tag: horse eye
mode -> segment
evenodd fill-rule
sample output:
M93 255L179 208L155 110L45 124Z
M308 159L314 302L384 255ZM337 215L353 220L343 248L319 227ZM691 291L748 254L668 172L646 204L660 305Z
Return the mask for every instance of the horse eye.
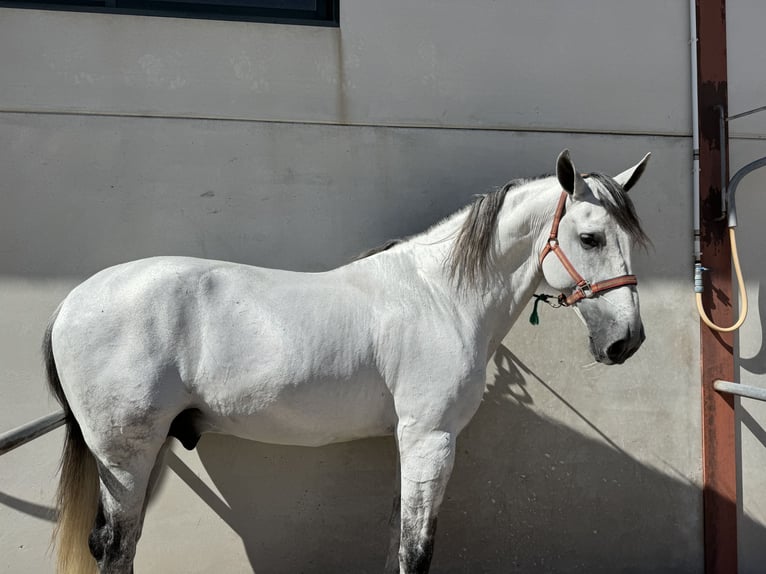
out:
M596 235L587 233L584 233L579 236L581 243L586 249L590 249L599 246L599 241Z

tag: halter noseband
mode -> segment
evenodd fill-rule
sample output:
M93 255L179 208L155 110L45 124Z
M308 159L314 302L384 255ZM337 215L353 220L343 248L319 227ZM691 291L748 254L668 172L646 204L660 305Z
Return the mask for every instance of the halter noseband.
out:
M555 253L576 284L572 293L568 296L562 292L558 297L559 304L563 306L570 306L585 298L591 298L600 293L624 286L637 284L637 279L635 275L623 275L595 283L591 283L583 278L577 271L561 249L558 240L558 229L565 210L566 200L568 195L567 191L562 191L555 214L548 241L541 254L539 260L541 265L546 256L551 252Z

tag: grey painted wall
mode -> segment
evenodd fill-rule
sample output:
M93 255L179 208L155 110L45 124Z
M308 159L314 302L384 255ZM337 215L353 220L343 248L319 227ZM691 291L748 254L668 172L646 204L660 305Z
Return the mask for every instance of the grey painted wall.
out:
M126 113L394 125L405 124L452 126L618 131L687 135L690 127L686 78L688 17L684 3L655 0L637 3L590 0L586 2L508 3L483 0L473 3L395 0L384 2L361 0L343 4L339 29L74 14L40 14L3 10L0 67L6 74L0 94L6 108Z
M763 193L766 188L766 169L748 175L736 191L738 217L737 238L750 306L749 316L738 335L739 379L742 383L766 387L766 358L764 354L764 327L766 320L763 287L766 282L766 272L763 267L763 255L766 250L766 241L761 224L766 218L766 204ZM763 471L766 466L766 404L744 398L737 403L737 427L740 501L739 505L740 519L739 555L741 572L756 574L762 571L766 558L762 527L750 528L753 519L760 525L766 524L766 506L763 501L766 490L766 476ZM734 114L766 105L766 80L760 71L766 44L763 34L756 33L756 26L766 18L766 4L752 0L732 0L727 3L727 61L729 72L729 111ZM730 175L749 162L766 155L766 111L730 122Z
M459 456L438 526L435 572L598 572L699 571L702 557L697 320L690 292L691 219L687 20L684 4L589 1L585 7L566 2L516 6L500 3L343 3L340 29L41 12L0 9L0 259L1 427L11 427L52 410L54 402L45 395L37 351L47 317L70 287L106 265L154 254L184 254L313 271L339 265L366 247L423 229L479 194L512 178L550 172L557 152L568 146L582 170L621 171L652 150L652 164L634 197L655 247L636 256L648 341L635 358L622 367L591 366L582 325L570 312L543 309L539 328L520 321L490 364L485 402L459 441ZM176 449L147 519L136 571L201 572L378 572L383 564L394 467L393 441L380 439L314 449L276 447L209 435L192 454ZM0 458L0 564L7 572L52 570L45 553L51 526L49 513L61 438L60 431ZM763 535L764 514L747 503L741 516L751 541Z
M738 217L737 238L741 263L746 283L750 311L748 317L739 334L739 379L742 383L765 387L766 361L764 354L764 325L766 321L766 293L762 287L766 282L766 272L763 268L763 254L766 249L766 240L762 231L762 223L766 217L766 206L763 195L766 184L766 173L754 172L741 183L736 192ZM766 524L766 508L763 495L766 490L766 478L763 471L766 464L766 405L758 401L743 399L737 404L739 454L738 460L741 471L738 486L741 492L740 513L755 519L762 524ZM766 553L763 543L763 533L745 528L739 541L742 572L756 573L762 571ZM731 142L732 174L743 165L760 157L766 156L766 142L738 139Z

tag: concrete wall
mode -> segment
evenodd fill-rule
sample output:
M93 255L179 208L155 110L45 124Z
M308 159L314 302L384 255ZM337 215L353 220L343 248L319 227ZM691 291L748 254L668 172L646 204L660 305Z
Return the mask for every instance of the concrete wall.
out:
M685 3L588 1L539 3L343 2L340 29L0 9L0 275L1 427L9 428L52 410L54 403L45 393L37 350L47 317L72 286L105 265L153 254L185 254L305 270L326 269L387 238L416 232L507 179L550 172L557 153L567 146L580 169L619 172L651 150L655 156L634 197L655 247L636 256L648 342L628 364L618 367L592 366L582 326L571 312L543 309L539 328L520 321L490 364L485 402L460 439L458 460L439 521L434 570L438 572L699 572L702 558L697 320L690 291L691 215L688 19ZM276 447L209 435L194 453L174 450L139 546L137 572L379 572L384 559L394 466L393 440L379 439L315 449ZM60 431L0 458L0 571L50 572L47 549ZM753 540L764 534L764 514L746 505L741 518Z

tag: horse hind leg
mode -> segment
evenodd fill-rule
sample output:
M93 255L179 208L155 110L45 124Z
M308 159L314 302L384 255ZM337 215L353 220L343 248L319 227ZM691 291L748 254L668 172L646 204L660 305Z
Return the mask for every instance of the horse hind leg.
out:
M128 440L109 441L107 448L98 449L104 453L97 457L97 463L100 487L99 504L95 522L88 540L89 548L99 567L101 574L131 574L138 540L141 533L148 495L154 481L158 475L162 457L166 444L166 433L152 433L142 441Z
M164 466L165 456L171 444L170 438L167 438L163 444L157 456L149 477L148 483L140 519L140 529L138 535L140 537L148 504L150 502Z

